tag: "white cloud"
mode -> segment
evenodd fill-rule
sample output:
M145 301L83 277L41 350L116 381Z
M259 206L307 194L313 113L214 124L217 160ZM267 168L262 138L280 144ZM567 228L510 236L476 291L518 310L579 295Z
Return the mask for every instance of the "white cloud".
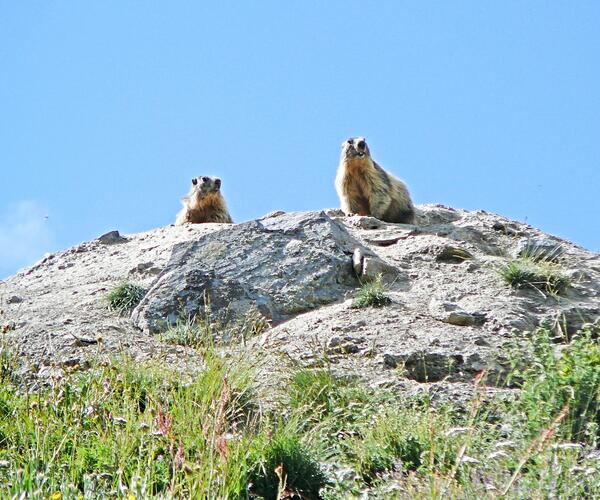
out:
M46 212L39 203L29 200L24 200L10 206L0 214L0 279L14 273L21 267L32 264L41 258L52 246L52 234Z

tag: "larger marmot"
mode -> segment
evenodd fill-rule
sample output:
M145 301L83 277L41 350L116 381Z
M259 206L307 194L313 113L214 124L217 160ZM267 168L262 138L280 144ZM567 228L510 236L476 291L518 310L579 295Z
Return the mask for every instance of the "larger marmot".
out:
M406 186L403 182L387 172L372 159L364 137L349 138L343 143L340 161L335 182L336 189L341 203L341 207L344 213L372 216L386 222L403 223L415 223L415 213L413 204Z
M233 223L232 219L227 209L225 201L220 191L221 183L221 179L215 177L203 176L192 179L192 184L189 194L182 199L183 208L177 215L175 225L181 225L187 223Z

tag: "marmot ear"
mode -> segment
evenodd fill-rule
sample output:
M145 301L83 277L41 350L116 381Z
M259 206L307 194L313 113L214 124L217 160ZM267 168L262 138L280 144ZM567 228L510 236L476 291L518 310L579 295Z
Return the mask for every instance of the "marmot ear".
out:
M196 179L198 178L193 178L192 180L192 184L195 185L197 185L198 180Z

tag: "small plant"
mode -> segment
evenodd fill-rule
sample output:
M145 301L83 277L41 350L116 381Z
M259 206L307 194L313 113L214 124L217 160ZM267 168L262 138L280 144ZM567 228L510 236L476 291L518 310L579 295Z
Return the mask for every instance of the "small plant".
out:
M206 347L212 344L212 338L210 328L202 321L195 321L189 317L185 319L179 319L175 324L159 335L160 340L166 343L191 347L196 349Z
M509 260L500 267L498 271L501 277L510 285L516 288L529 288L537 290L544 294L556 296L564 292L570 284L570 278L564 274L560 265L554 262L547 260L537 260L529 256L525 256Z
M262 333L270 327L270 321L254 307L248 309L244 315L238 319L225 321L219 320L214 321L207 306L205 315L192 317L188 315L185 319L180 319L161 334L160 338L163 342L201 349L212 346L216 343L226 344L239 341L243 342L247 339Z
M126 282L125 282L110 291L107 297L108 305L109 309L123 315L132 311L140 302L146 293L146 290L142 287L138 285Z
M353 308L382 307L391 303L391 299L387 296L386 292L387 290L385 285L383 284L381 274L375 280L363 283L361 287L358 291L352 305Z
M230 329L230 336L232 340L237 339L244 341L249 338L259 335L263 333L270 328L270 320L263 315L257 307L251 306L244 314Z
M276 500L282 498L291 498L296 497L308 499L320 499L319 492L327 483L327 479L316 460L312 456L308 449L301 444L297 435L291 429L282 429L269 440L257 446L254 459L255 464L250 473L250 481L252 485L252 492L267 500Z

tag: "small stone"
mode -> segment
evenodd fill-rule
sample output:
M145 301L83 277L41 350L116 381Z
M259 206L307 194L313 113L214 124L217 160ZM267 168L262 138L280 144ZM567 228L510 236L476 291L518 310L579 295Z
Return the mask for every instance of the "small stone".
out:
M468 251L464 249L454 246L447 245L440 249L435 252L435 260L439 262L450 263L461 263L465 261L473 258L473 255Z
M378 258L372 257L364 257L362 261L362 278L368 280L373 280L377 279L381 276L384 282L389 283L397 280L400 275L400 271L397 267L391 266Z
M120 235L119 231L115 230L106 233L97 238L97 242L98 241L103 244L112 244L126 241L128 240Z
M117 425L118 426L125 426L127 422L127 421L125 418L116 416L117 417L113 417L112 420L113 424Z
M456 304L452 302L444 301L435 298L430 301L429 310L430 314L436 319L457 326L477 326L483 324L486 319L484 314L480 313L470 313L463 310Z
M275 210L277 211L272 211L268 213L261 217L260 218L259 220L263 220L265 219L278 217L285 214L287 212L280 210Z
M363 266L363 262L364 256L362 251L360 248L356 248L353 253L352 262L353 268L357 276L360 277L362 276Z
M12 295L7 299L7 303L10 304L15 304L23 302L24 299L21 297L17 295Z
M356 227L363 229L378 229L382 227L383 223L378 219L374 217L366 216L353 216L349 218L350 224Z

